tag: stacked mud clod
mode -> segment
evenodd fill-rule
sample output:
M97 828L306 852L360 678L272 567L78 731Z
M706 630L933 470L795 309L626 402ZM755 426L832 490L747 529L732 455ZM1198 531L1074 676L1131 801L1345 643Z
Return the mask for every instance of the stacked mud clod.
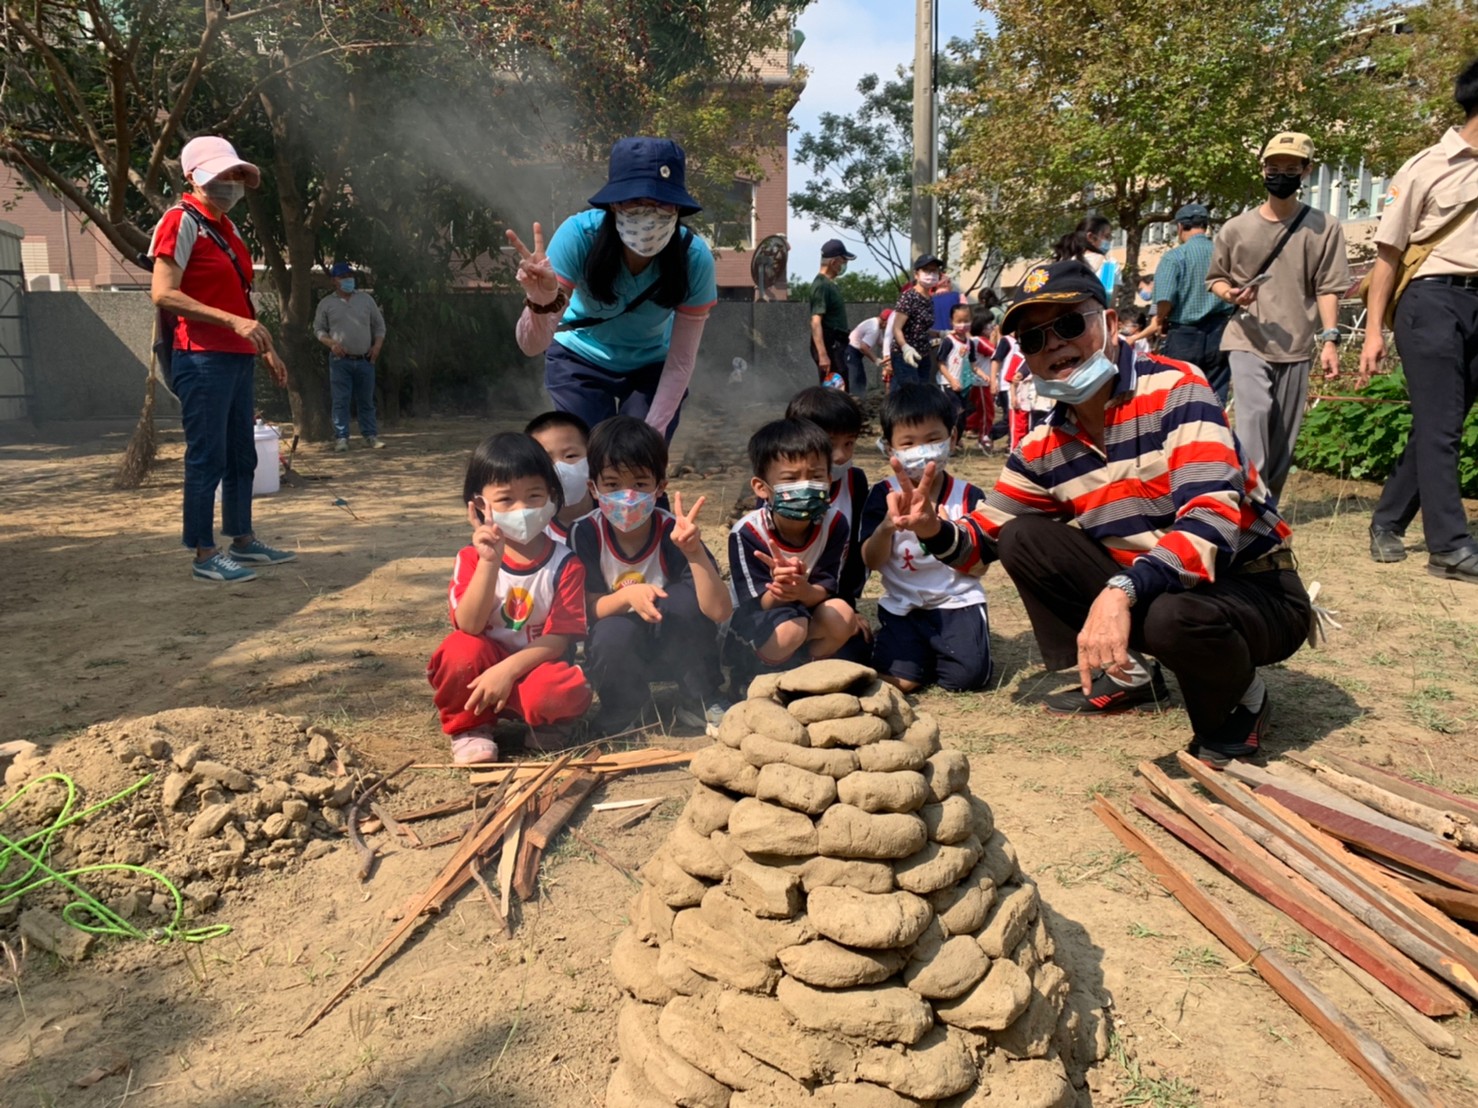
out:
M690 769L699 782L670 836L641 872L645 882L611 958L614 975L630 996L617 1021L620 1062L607 1089L607 1108L640 1106L897 1108L906 1105L1067 1107L1077 1100L1072 1081L1106 1046L1104 1021L1090 994L1073 992L1041 913L1036 885L1019 873L1015 852L994 826L991 809L968 791L969 763L962 753L941 749L938 725L864 666L829 660L758 680L723 720L716 744L696 754Z

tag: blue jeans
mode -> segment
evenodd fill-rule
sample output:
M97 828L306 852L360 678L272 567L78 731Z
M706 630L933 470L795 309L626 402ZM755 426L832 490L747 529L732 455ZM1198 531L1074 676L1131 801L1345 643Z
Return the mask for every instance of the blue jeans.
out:
M339 358L331 355L329 360L332 403L332 421L337 439L349 438L350 406L352 400L357 411L361 434L366 438L377 437L377 424L374 389L375 379L375 365L365 356Z
M175 350L172 359L174 390L180 402L185 443L182 544L192 549L213 547L214 496L217 485L222 485L222 530L232 538L252 534L252 483L257 460L255 447L253 383L255 356L250 354Z
M545 386L557 411L578 415L592 428L602 421L619 414L645 421L661 378L664 362L655 362L621 374L596 365L568 350L557 341L551 341L545 356ZM677 428L681 413L681 403L665 431L665 437L669 445Z
M929 351L920 351L920 364L916 367L909 366L900 349L895 348L891 353L891 362L893 373L892 381L889 392L895 391L906 383L928 383L934 380L933 358Z

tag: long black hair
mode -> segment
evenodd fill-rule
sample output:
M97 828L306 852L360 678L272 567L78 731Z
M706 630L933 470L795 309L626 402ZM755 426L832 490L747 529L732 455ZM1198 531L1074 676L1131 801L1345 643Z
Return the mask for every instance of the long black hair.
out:
M596 301L603 304L615 304L618 298L615 288L617 278L625 261L624 248L617 232L614 212L607 207L586 262L583 282ZM691 233L679 223L672 237L653 262L657 267L657 286L651 300L665 309L675 309L688 297L688 246L691 241Z
M1112 229L1112 221L1102 216L1089 216L1080 221L1073 231L1059 239L1052 249L1052 261L1059 261L1076 258L1080 259L1090 250L1089 239L1101 236Z

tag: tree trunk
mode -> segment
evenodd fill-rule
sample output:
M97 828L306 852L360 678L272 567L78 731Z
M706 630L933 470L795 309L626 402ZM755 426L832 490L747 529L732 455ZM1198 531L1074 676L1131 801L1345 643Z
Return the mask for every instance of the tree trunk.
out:
M1121 212L1121 226L1125 234L1125 262L1123 276L1118 290L1117 305L1122 312L1132 312L1139 271L1139 261L1142 245L1144 226L1141 207L1137 204L1131 211Z
M331 400L326 351L308 332L311 319L305 324L294 324L284 312L283 333L280 337L284 358L289 368L288 392L294 428L304 441L314 442L328 441L333 435L331 416Z

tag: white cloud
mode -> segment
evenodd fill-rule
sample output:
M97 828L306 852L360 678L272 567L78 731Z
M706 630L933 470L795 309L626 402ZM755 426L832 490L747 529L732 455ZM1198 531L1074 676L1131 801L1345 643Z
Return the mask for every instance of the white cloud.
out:
M790 191L798 191L807 170L794 161L794 148L800 134L815 130L822 113L851 114L861 101L855 85L863 75L874 72L887 79L893 78L898 66L911 64L914 48L914 6L904 0L818 0L799 17L798 26L807 38L796 59L810 70L806 88L791 116L798 128L790 137ZM824 227L816 231L792 212L788 217L792 272L809 275L818 265L821 244L837 233ZM939 0L940 43L972 35L983 13L969 0ZM851 248L859 257L853 268L870 272L880 272L858 241ZM900 254L908 254L906 241Z

